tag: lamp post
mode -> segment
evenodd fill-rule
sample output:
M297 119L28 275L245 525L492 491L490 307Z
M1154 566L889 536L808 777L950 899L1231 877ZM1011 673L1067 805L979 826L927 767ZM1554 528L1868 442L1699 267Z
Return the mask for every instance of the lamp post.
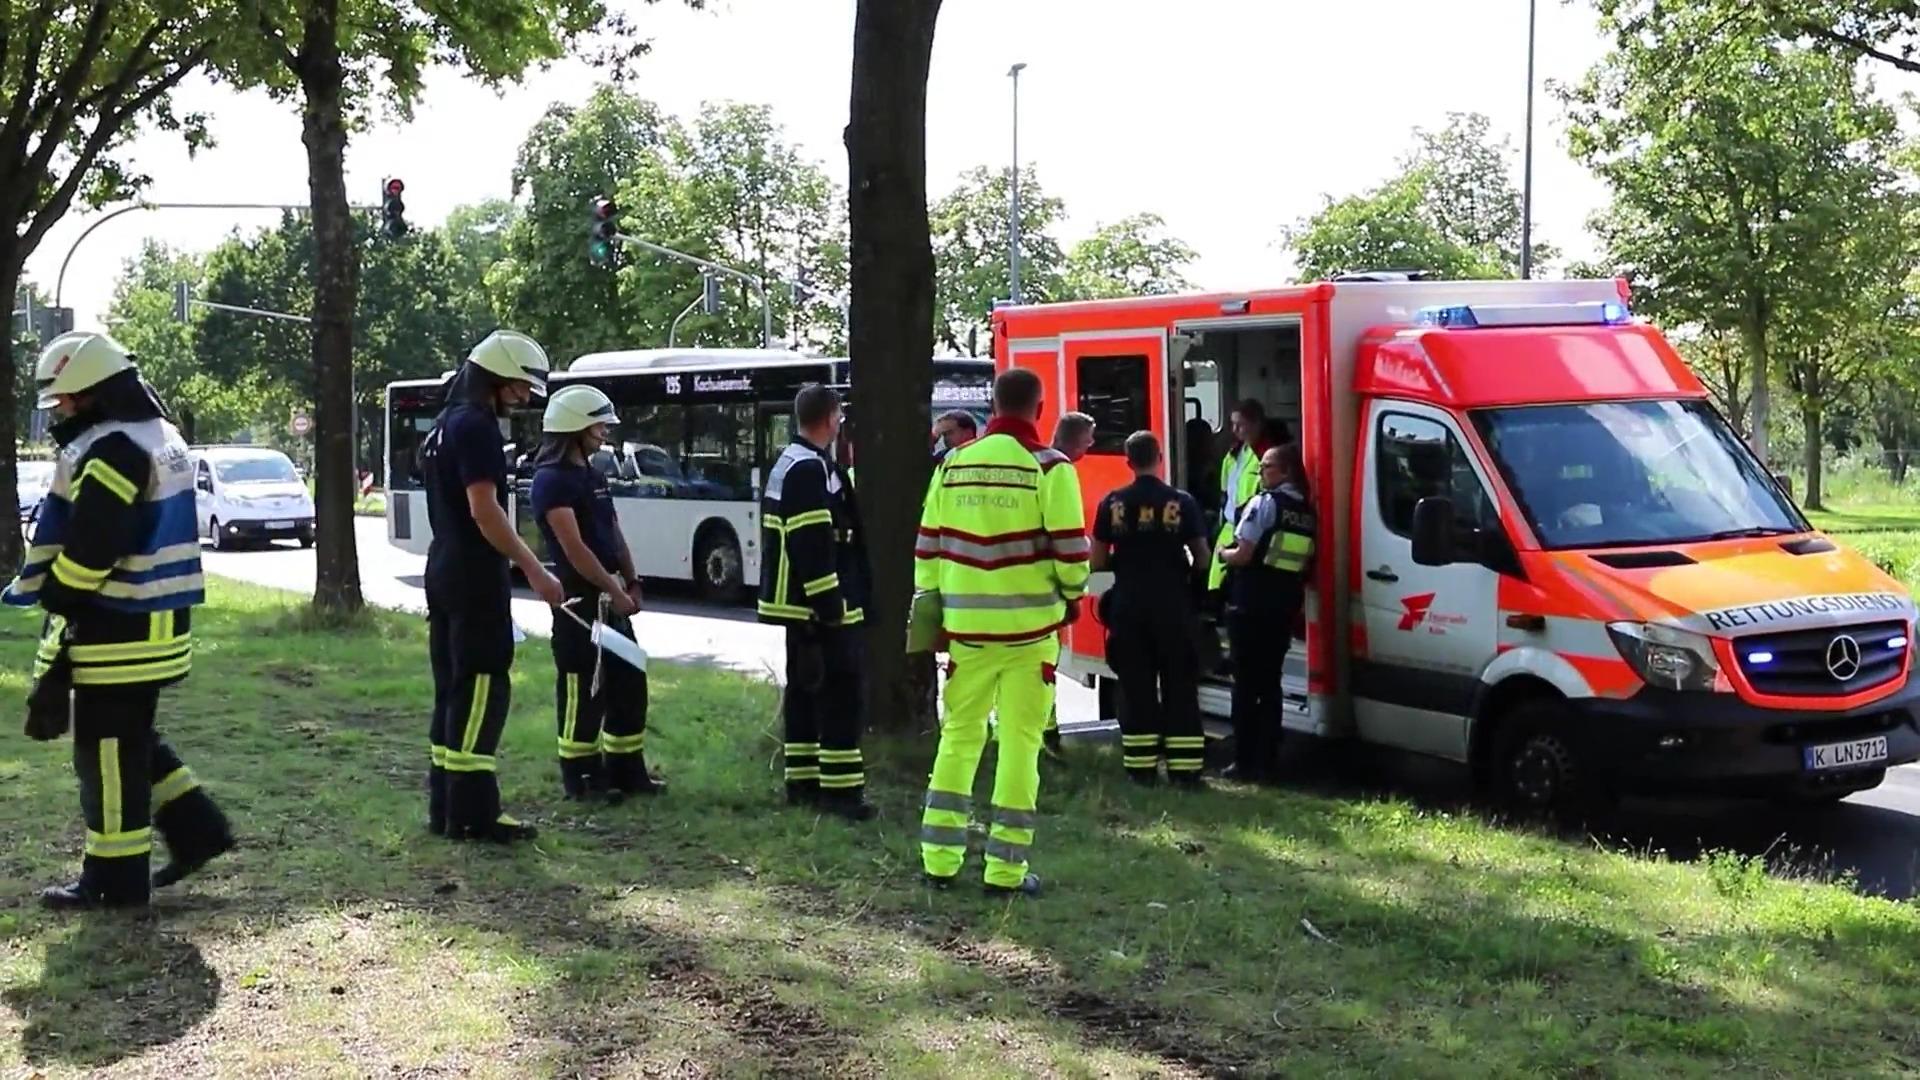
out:
M1015 305L1022 302L1020 275L1021 241L1020 166L1018 135L1019 107L1018 87L1020 74L1028 66L1023 62L1013 64L1008 73L1012 81L1012 172L1010 196L1009 220L1010 298Z
M1527 85L1523 158L1522 223L1520 262L1520 278L1525 280L1530 278L1532 266L1531 239L1532 176L1533 172L1533 123L1535 76L1535 29L1538 0L1529 0L1527 60Z

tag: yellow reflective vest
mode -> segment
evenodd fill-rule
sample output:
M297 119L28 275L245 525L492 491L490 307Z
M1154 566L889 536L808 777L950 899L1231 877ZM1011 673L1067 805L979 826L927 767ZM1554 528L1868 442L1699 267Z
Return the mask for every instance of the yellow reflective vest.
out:
M1081 599L1088 579L1090 550L1077 475L1066 456L1041 443L1031 423L1003 418L994 420L982 437L950 451L935 474L926 498L916 546L916 589L940 593L943 629L952 640L977 644L1014 644L1040 640L1066 624L1066 606Z
M1260 462L1262 451L1257 447L1242 442L1221 461L1219 486L1222 493L1221 526L1216 537L1213 560L1209 570L1209 590L1217 590L1223 587L1227 569L1218 553L1233 542L1235 525L1242 510L1260 491ZM1234 471L1237 465L1239 469L1237 478Z

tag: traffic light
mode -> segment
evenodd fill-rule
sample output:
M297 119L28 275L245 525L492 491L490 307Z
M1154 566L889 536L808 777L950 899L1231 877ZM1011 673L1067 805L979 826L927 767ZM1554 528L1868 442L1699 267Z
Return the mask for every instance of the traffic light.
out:
M406 186L400 178L393 178L385 181L383 188L382 215L382 231L389 240L398 240L409 232L410 227L404 218L405 206L402 196Z
M719 281L715 275L710 273L702 275L702 310L705 315L717 315L720 310L720 294Z
M592 202L592 219L589 231L589 258L594 266L605 267L614 264L616 251L616 238L619 231L617 204L610 198L598 197Z
M175 283L173 317L176 322L185 323L189 321L189 308L191 293L189 284L183 280Z

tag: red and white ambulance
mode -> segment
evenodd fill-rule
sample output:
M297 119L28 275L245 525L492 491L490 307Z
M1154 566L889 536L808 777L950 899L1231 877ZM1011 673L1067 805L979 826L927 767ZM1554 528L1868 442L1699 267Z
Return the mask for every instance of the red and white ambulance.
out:
M1032 369L1046 381L1049 413L1075 408L1097 418L1098 442L1078 467L1089 516L1102 495L1130 480L1121 445L1132 430L1153 429L1169 449L1167 480L1182 486L1214 486L1233 403L1255 398L1300 441L1320 519L1319 556L1299 637L1288 650L1283 683L1289 730L1353 738L1457 760L1518 803L1548 807L1624 789L1748 791L1824 801L1880 784L1888 767L1920 758L1910 660L1916 607L1905 590L1875 566L1817 533L1709 401L1703 386L1657 329L1630 317L1624 282L1433 282L1385 274L1270 291L1002 308L993 315L995 362ZM1102 712L1111 715L1119 693L1093 606L1068 632L1061 672L1101 689ZM1203 712L1228 716L1230 680L1214 674L1201 684Z

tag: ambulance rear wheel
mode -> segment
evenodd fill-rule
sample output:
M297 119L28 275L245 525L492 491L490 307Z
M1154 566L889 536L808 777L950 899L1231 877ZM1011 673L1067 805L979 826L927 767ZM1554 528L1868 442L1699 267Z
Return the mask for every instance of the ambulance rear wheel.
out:
M1516 706L1505 718L1495 758L1496 793L1508 810L1525 817L1563 819L1581 816L1597 809L1599 788L1586 766L1580 749L1568 730L1561 702L1540 698Z

